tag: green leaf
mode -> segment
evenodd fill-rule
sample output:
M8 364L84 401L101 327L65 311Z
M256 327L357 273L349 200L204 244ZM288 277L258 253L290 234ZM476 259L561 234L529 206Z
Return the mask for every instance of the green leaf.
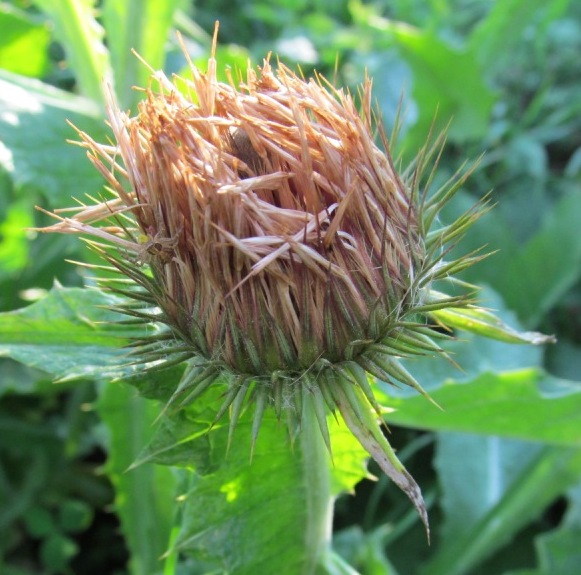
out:
M581 561L581 550L579 543L581 536L581 481L568 494L569 507L561 526L553 531L537 538L537 546L541 569L548 575L573 575L577 571Z
M379 399L389 412L386 417L387 423L423 429L455 431L498 435L562 445L581 445L581 428L578 417L581 412L581 384L551 377L536 369L523 369L518 371L499 373L484 373L468 383L459 384L449 381L439 388L430 390L430 395L443 409L439 410L421 396L401 398L382 395Z
M122 349L132 335L138 335L140 331L109 323L120 320L120 315L105 308L116 303L117 299L96 290L55 287L47 297L27 307L0 315L0 356L12 358L28 366L40 369L58 378L82 378L124 373L118 365L125 362L126 352Z
M529 464L525 466L495 504L490 507L486 514L471 527L467 527L454 538L445 540L434 557L422 571L422 575L461 575L469 573L473 567L509 541L513 535L535 518L557 497L568 488L578 482L581 472L581 448L544 447Z
M581 346L577 345L565 339L563 339L558 345L547 350L546 359L547 370L551 373L564 379L569 379L575 381L579 381L581 372Z
M74 71L81 95L91 99L103 107L104 101L103 80L110 77L110 68L108 52L103 42L104 31L95 17L96 3L92 0L34 0L35 4L50 17L54 25L57 38L65 48L68 63Z
M166 417L158 434L139 461L156 461L196 469L190 476L190 489L184 497L180 534L175 543L176 549L210 565L215 569L240 575L271 572L279 574L314 573L315 564L323 559L330 537L330 523L333 497L343 491L350 489L367 474L364 465L367 455L345 427L329 418L333 455L332 463L321 436L316 416L304 416L302 428L292 443L285 426L277 421L272 410L265 411L253 456L250 461L253 413L251 408L239 419L234 435L234 441L226 456L229 424L223 420L209 430L220 401L222 389L215 385L195 404L185 412Z
M4 358L0 360L0 398L5 395L16 393L17 394L30 394L35 393L46 394L51 388L54 392L54 386L51 380L47 378L44 372L31 368L14 361Z
M66 123L68 119L81 129L90 133L97 139L106 132L100 113L92 102L33 80L17 76L0 70L0 106L3 112L0 116L0 140L2 144L0 164L12 177L16 190L25 192L30 201L34 201L34 195L43 194L50 199L53 205L69 205L73 194L82 199L85 193L93 193L102 188L103 180L86 158L83 150L66 142L67 138L75 138L77 133Z
M34 21L24 13L18 12L4 2L0 14L0 68L26 76L37 77L42 75L49 65L47 55L50 36L48 29Z
M133 106L140 97L138 92L134 91L134 86L148 86L151 70L132 53L133 49L155 70L163 68L165 63L165 53L166 45L176 10L183 3L179 0L168 0L161 2L154 0L107 0L103 6L103 21L107 31L107 37L115 79L115 87L122 109Z
M127 374L124 378L124 382L134 386L142 397L159 401L165 404L170 400L176 389L176 382L179 382L184 372L185 364L180 364L169 368L157 369L145 372L137 370L132 374Z
M109 454L105 469L115 486L115 508L121 520L121 527L130 550L130 575L152 575L161 573L163 568L162 556L168 550L175 509L177 474L167 467L148 464L129 469L146 443L150 440L154 429L153 423L159 414L160 408L158 404L138 397L132 388L121 383L111 383L101 387L101 391L97 406L98 413L107 426L109 433Z

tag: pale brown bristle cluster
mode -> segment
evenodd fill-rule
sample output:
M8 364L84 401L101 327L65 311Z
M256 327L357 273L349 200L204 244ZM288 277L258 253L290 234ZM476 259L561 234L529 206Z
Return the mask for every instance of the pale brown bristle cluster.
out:
M359 113L351 96L337 90L326 90L321 80L305 81L281 65L275 74L267 61L258 76L251 69L243 89L217 82L214 75L192 68L193 80L181 82L192 92L185 96L165 80L157 92L149 90L135 118L126 117L111 100L109 116L123 164L111 170L112 150L83 137L95 163L124 203L108 206L103 215L130 207L138 224L138 235L146 238L146 250L164 291L163 309L184 334L190 332L192 320L198 323L208 349L222 348L221 357L231 368L263 376L275 370L303 371L319 358L337 362L352 340L381 339L398 320L409 292L420 249L415 209L390 160L373 142L370 81L363 87L363 109ZM248 352L240 353L236 339L249 338L261 361L248 361ZM121 176L126 176L132 191L127 193ZM240 334L223 325L225 316ZM144 250L137 240L133 251ZM82 211L74 219L84 221Z

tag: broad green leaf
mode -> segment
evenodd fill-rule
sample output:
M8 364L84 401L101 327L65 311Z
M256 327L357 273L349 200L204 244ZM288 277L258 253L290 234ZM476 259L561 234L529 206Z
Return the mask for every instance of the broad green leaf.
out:
M569 506L561 526L553 531L537 538L537 547L541 568L546 575L571 575L576 573L581 563L581 549L579 545L581 538L581 480L568 494Z
M271 418L263 423L263 429L251 464L248 457L250 446L250 424L239 423L234 450L216 472L196 479L187 497L183 517L183 529L177 544L178 549L213 558L217 566L241 575L271 572L279 574L314 573L316 565L329 543L332 512L328 456L320 438L306 435L304 428L295 442L294 453L285 437L284 428ZM225 453L226 433L220 433L214 448L219 453ZM206 509L208 513L200 514L200 509ZM336 470L340 464L335 460Z
M190 479L190 488L184 499L180 534L175 544L176 549L210 564L220 572L233 572L241 575L270 572L280 574L315 573L317 563L325 557L330 537L330 524L333 498L341 492L351 488L366 475L364 463L367 455L345 427L329 420L333 453L332 463L321 437L315 418L304 417L302 428L291 443L285 424L279 423L270 410L265 413L251 461L252 413L246 413L237 424L232 445L227 455L228 426L226 421L220 421L209 430L218 406L222 390L216 389L207 392L196 405L186 411L163 418L160 430L140 459L188 467L195 470Z
M109 438L107 463L105 470L115 486L115 506L130 552L130 575L152 575L162 573L163 565L162 557L169 547L170 535L174 518L176 501L176 474L169 467L147 464L129 469L146 443L150 440L160 409L159 404L138 397L135 390L120 382L102 385L96 411L107 426Z
M137 86L148 87L151 70L132 53L133 49L155 70L163 68L165 63L165 49L176 10L182 4L181 0L168 0L161 2L154 0L106 0L103 5L103 21L107 31L107 38L115 79L116 92L123 109L133 106L138 98L138 94L133 88Z
M80 94L102 106L104 101L103 80L110 80L110 66L108 52L103 42L104 32L96 17L96 3L92 0L34 0L34 3L53 21L56 36L65 48L67 61L74 72L79 88Z
M169 401L176 388L176 382L180 380L185 368L185 364L145 372L142 370L137 370L133 373L124 375L124 381L136 388L141 396L147 399L152 399L165 404Z
M581 481L569 490L567 494L569 505L568 509L563 522L563 525L570 526L577 528L581 526Z
M218 424L211 425L222 401L224 389L217 385L204 394L192 409L183 410L173 413L165 413L159 420L159 426L153 439L133 464L138 465L152 461L160 464L180 466L193 466L202 475L210 472L212 468L213 433L222 432L227 421L221 420ZM365 467L361 461L370 456L353 437L345 425L329 415L328 422L332 443L332 457L329 461L337 472L332 474L333 493L337 495L341 492L351 490L365 474ZM148 386L155 381L155 372L147 375L144 379L149 381ZM281 422L280 434L285 439L285 428ZM172 374L178 378L174 381L179 381L179 374ZM250 450L244 454L249 459ZM261 429L259 437L266 433ZM167 371L166 376L172 372Z
M4 3L0 15L0 68L26 76L37 77L42 75L48 67L48 60L47 55L50 36L48 29L26 15L11 8Z
M510 541L514 534L536 517L556 498L568 488L579 482L581 471L581 448L548 447L543 448L529 464L525 467L498 501L473 527L467 528L455 538L444 541L435 556L422 570L422 575L461 575L469 573L472 568L489 555Z
M443 409L439 410L420 396L401 398L380 395L379 400L388 410L386 417L388 424L392 424L432 430L458 431L496 435L562 445L581 445L581 427L578 422L581 411L581 384L551 377L536 369L523 369L518 371L498 373L484 373L468 383L459 384L449 381L440 387L430 390L430 395Z
M119 365L126 362L126 351L121 348L128 343L130 336L139 334L137 330L109 323L120 320L120 315L104 308L115 303L116 299L95 290L73 288L69 289L56 286L48 296L28 307L0 315L0 356L12 358L28 366L43 370L55 377L70 379L123 373Z
M86 158L83 150L66 142L68 138L76 139L76 132L66 124L68 120L97 139L105 140L105 127L98 109L92 102L33 80L0 71L0 145L0 164L11 175L17 192L25 193L30 202L35 201L35 197L42 194L49 198L52 205L61 207L71 205L71 194L83 200L85 193L94 193L102 188L103 180Z

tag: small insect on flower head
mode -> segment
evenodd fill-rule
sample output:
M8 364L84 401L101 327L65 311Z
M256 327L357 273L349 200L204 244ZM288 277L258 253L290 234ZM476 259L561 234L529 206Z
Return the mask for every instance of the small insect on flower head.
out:
M206 73L191 65L192 78L174 83L159 71L134 117L121 111L110 93L107 110L116 145L99 144L80 131L83 147L114 193L114 198L81 209L72 217L63 218L48 231L87 234L108 245L101 255L141 288L121 293L152 306L142 319L162 323L178 342L174 351L159 334L142 344L143 362L159 360L158 342L166 362L189 362L168 404L177 408L188 406L213 384L228 385L216 419L229 411L231 436L244 404L254 404L253 441L257 436L264 409L272 409L292 427L299 426L305 404L315 413L324 440L330 450L327 413L336 412L388 476L409 495L427 528L427 513L418 486L398 460L377 422L382 411L374 396L372 379L409 385L425 395L420 385L399 361L407 356L442 354L433 318L443 311L437 324L474 326L476 322L458 320L457 308L470 315L470 296L447 297L432 290L435 280L448 280L480 256L445 261L444 244L462 234L479 213L478 207L444 228L432 229L440 208L462 184L463 176L430 195L422 187L422 171L432 155L426 147L408 172L398 173L391 158L389 144L371 106L371 81L367 79L361 89L359 108L351 95L318 77L307 80L279 64L275 70L267 59L260 69L248 68L245 82L218 83L213 54ZM381 148L373 138L378 132Z

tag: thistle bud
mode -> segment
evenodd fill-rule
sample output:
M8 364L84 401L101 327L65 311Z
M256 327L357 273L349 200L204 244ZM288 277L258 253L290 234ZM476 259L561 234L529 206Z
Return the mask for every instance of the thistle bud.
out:
M257 437L264 409L272 409L292 427L300 425L303 406L308 402L330 450L327 413L336 412L389 477L410 496L427 528L427 514L418 486L398 460L377 423L381 412L369 380L406 384L424 393L419 384L400 362L401 357L441 354L430 319L446 309L448 323L454 324L454 308L470 306L469 296L445 297L431 289L435 280L447 280L479 257L446 262L444 244L462 234L479 213L477 208L446 228L431 229L440 208L462 183L461 178L429 196L421 187L422 171L431 155L426 150L408 172L397 173L388 142L372 108L371 81L367 79L361 89L359 107L351 95L318 77L306 80L280 64L274 70L267 59L259 70L249 68L243 84L217 82L215 61L212 56L206 73L191 65L191 79L173 82L156 72L135 117L122 112L110 94L107 111L115 143L107 146L79 133L92 162L108 182L113 198L84 208L52 225L50 231L87 234L107 245L102 255L141 288L122 294L151 305L143 320L163 324L177 343L173 349L163 332L140 344L144 362L187 362L187 367L170 400L169 407L186 407L216 382L228 382L217 418L229 411L231 435L244 405L254 403L253 440ZM381 147L374 140L377 131Z

